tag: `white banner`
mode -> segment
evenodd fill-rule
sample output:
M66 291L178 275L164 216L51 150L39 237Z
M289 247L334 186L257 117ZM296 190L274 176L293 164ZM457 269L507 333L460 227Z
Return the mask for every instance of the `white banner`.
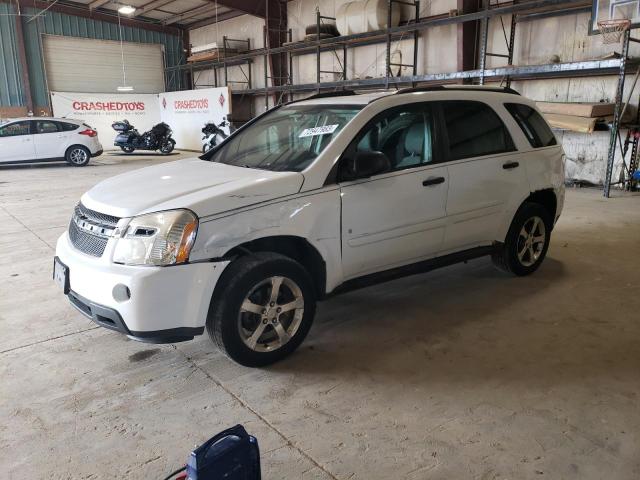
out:
M231 113L231 97L228 87L183 91L159 93L160 116L161 120L169 125L173 131L173 137L176 141L176 148L180 148L201 151L202 147L202 128L206 122L214 122L217 126ZM226 127L222 129L228 134L230 130Z
M149 130L156 124L160 122L160 114L157 94L81 93L51 92L51 99L53 114L56 117L75 119L83 121L98 131L98 136L105 150L110 150L118 148L113 145L117 132L113 130L111 126L114 121L127 120L138 129L140 133Z
M231 113L231 99L230 90L226 87L150 94L84 93L51 92L52 109L54 117L71 118L81 120L97 130L101 142L106 150L115 149L113 142L117 134L110 125L115 121L127 119L142 134L161 121L167 123L173 131L173 138L176 142L176 148L198 151L202 151L202 128L206 122L214 122L217 126ZM229 130L228 126L222 129L228 134Z

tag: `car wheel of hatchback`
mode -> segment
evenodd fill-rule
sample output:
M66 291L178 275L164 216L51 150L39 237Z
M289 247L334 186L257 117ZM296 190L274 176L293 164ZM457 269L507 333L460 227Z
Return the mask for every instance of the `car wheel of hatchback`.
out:
M91 154L88 148L80 145L74 145L68 149L65 155L65 159L67 163L73 166L79 167L84 166L88 164L91 157Z
M492 257L495 266L501 270L519 276L531 274L539 267L546 255L549 244L552 225L552 219L545 207L537 203L525 202L515 215L506 238L504 244L495 251Z
M239 258L228 266L218 283L222 287L213 294L207 322L207 330L211 338L230 358L243 365L251 367L264 366L275 362L290 354L302 343L310 328L314 318L316 301L312 282L306 270L298 263L283 255L267 252L260 252Z

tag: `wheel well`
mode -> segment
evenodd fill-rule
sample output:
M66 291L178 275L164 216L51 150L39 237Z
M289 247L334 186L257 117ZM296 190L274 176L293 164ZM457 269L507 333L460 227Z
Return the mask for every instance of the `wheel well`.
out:
M85 149L91 153L89 149L89 148L84 145L80 144L72 144L65 150L65 154L71 150L72 149L77 147L81 147Z
M545 189L543 190L539 190L531 193L525 201L537 203L541 205L546 208L550 215L553 221L555 222L555 219L557 207L557 199L555 193L552 189Z
M307 270L313 281L317 297L321 298L325 295L326 289L326 265L323 258L316 248L303 238L294 236L272 236L258 239L244 243L235 247L228 252L224 257L232 257L250 254L253 252L274 252L288 257L298 262Z

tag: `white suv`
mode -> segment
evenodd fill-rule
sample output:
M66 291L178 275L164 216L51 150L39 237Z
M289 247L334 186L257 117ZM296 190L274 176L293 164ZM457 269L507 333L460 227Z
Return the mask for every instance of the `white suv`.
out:
M510 90L472 87L409 88L392 94L325 94L277 107L250 122L204 156L145 168L105 180L83 195L74 212L68 231L58 241L53 275L75 307L98 324L142 341L171 342L191 339L206 329L213 340L234 360L249 367L269 364L291 353L305 338L313 322L316 301L333 293L490 254L499 268L519 276L534 272L545 258L553 226L560 214L564 197L563 151L533 102Z
M25 117L0 122L0 164L11 164L41 162L58 161L64 160L72 166L84 166L88 164L90 159L104 153L97 135L97 131L80 121L71 119L44 117Z

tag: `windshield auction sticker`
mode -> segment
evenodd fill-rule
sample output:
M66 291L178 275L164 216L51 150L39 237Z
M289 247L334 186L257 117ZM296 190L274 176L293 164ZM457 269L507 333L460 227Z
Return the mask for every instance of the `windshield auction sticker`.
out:
M301 138L320 135L331 134L339 127L338 123L333 125L327 125L318 127L308 128L304 130L300 133L299 138Z

